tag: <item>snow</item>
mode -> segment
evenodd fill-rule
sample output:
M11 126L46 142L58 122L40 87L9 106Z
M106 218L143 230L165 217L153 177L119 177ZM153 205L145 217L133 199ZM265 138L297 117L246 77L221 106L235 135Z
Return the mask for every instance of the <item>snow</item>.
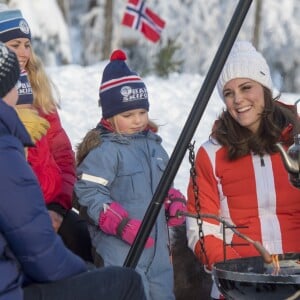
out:
M59 111L62 123L72 143L74 151L76 151L76 146L84 136L88 130L96 126L101 117L101 109L98 107L99 89L103 69L108 62L107 60L100 63L86 67L75 65L48 68L47 70L49 75L59 91L61 99L61 108ZM148 90L150 105L149 117L156 122L160 126L159 133L163 140L163 145L169 154L171 155L203 83L204 78L199 75L183 73L185 74L172 73L167 80L151 75L143 78ZM209 136L212 124L224 107L223 103L215 89L209 101L202 118L193 137L192 141L195 141L195 152ZM176 187L186 194L190 166L187 154L182 162L174 181ZM287 103L294 103L300 96L296 94L282 94L283 101Z
M224 31L238 1L209 0L189 1L175 0L171 1L148 1L151 8L165 20L167 25L163 32L162 40L177 37L181 48L176 59L184 59L187 72L179 74L175 73L171 74L167 80L150 75L143 78L148 89L150 102L150 118L160 125L159 133L163 139L163 144L170 155L175 146L197 96L200 90L204 77L196 73L205 73L208 69L219 44ZM82 50L88 58L96 55L88 49L98 49L103 33L103 17L100 12L103 6L104 0L98 0L96 9L88 11L87 2L79 0L62 1L67 16L64 21L56 0L9 0L9 7L19 8L30 25L33 37L52 44L42 54L59 49L66 61L76 62L82 58ZM87 131L95 126L101 117L101 109L97 106L98 100L98 91L101 79L102 71L108 61L97 61L100 54L96 52L97 56L93 58L99 63L85 67L78 64L72 64L47 68L48 73L59 90L61 101L60 115L63 124L71 140L74 150ZM261 37L261 48L267 56L267 62L276 61L285 71L285 76L291 73L290 83L294 79L297 87L298 70L295 66L299 65L299 55L293 55L299 53L300 41L299 19L300 9L299 0L285 0L278 2L271 0L264 0L262 6L263 31ZM211 97L193 138L196 150L208 138L212 124L223 108L223 104L216 90ZM113 46L117 45L120 38L125 35L143 39L140 33L129 29L119 24L123 13L126 0L114 0L116 8L114 19L115 27ZM189 163L186 155L179 169L175 179L175 185L185 193L189 175ZM251 8L241 29L240 38L248 38L253 29L254 11L254 3ZM144 60L153 57L160 45L143 42L139 45L139 49L147 49L146 57L137 57L141 66ZM295 102L300 96L296 94L283 94L282 99L289 103ZM278 89L282 84L283 74L273 72L273 78ZM79 29L84 28L88 33L88 39L83 43ZM93 28L85 27L89 23L87 19L99 16L93 23ZM74 18L78 27L74 26Z
M130 61L140 73L152 70L158 53L170 40L176 40L176 44L179 48L174 55L175 60L182 61L181 72L206 74L218 46L231 19L239 0L196 0L175 0L169 1L147 0L147 5L162 18L166 21L166 26L162 32L161 41L155 44L145 39L140 32L121 25L121 19L123 15L127 0L113 0L113 24L111 45L112 49L122 47L131 52ZM63 63L74 63L82 65L93 64L108 58L103 52L104 35L106 18L104 11L106 0L89 1L75 0L6 0L10 7L19 8L31 27L34 47L47 66L59 65ZM262 2L258 47L266 57L268 61L278 87L285 92L299 92L300 72L299 66L300 62L300 21L300 0L284 0L280 1L264 0ZM253 36L255 17L255 10L257 1L253 1L250 7L239 34L239 38L251 40Z

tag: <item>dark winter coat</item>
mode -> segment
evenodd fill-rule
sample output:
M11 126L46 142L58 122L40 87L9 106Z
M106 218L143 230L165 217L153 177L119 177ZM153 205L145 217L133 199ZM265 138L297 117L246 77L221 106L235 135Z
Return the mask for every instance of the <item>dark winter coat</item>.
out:
M61 239L54 231L46 208L40 188L35 175L25 160L24 151L24 146L31 143L29 136L13 108L9 107L0 99L0 192L1 196L0 205L0 300L16 300L23 299L22 286L31 282L46 282L58 280L86 271L85 263L78 257L65 248Z

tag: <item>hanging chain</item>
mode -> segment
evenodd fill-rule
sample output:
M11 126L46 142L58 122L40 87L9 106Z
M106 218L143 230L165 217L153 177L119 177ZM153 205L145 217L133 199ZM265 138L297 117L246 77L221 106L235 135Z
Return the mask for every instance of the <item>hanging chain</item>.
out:
M190 170L190 174L192 182L193 190L194 194L195 204L197 215L197 223L199 230L198 235L199 233L199 240L201 248L201 250L205 258L206 264L207 266L208 262L208 258L206 253L204 241L203 222L202 218L200 217L201 209L199 198L199 189L198 185L196 181L196 177L195 158L195 150L194 152L195 140L193 143L188 145L189 153L189 161L191 166Z

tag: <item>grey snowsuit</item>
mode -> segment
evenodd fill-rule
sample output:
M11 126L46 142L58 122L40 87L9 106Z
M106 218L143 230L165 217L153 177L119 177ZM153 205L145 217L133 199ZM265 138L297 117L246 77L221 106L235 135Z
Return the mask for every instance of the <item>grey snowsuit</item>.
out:
M87 213L96 225L91 227L92 242L98 254L103 258L105 266L112 265L123 265L128 253L130 246L119 238L102 232L98 226L99 215L103 208L103 204L115 201L120 203L127 211L130 218L142 220L151 200L168 161L168 156L161 144L161 138L150 130L132 135L121 135L109 132L101 133L101 144L89 152L78 168L79 178L84 174L83 179L79 179L75 187L76 194L81 205L87 207ZM135 270L141 274L148 300L171 300L175 299L173 292L173 269L169 258L167 226L163 208L159 215L150 235L155 241L154 247L144 249Z

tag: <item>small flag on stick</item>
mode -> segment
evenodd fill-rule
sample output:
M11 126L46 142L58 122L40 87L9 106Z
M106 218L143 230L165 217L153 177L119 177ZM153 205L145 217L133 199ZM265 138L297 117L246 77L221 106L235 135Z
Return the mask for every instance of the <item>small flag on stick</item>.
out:
M157 42L160 38L161 32L165 25L165 21L163 20L156 14L145 5L145 0L129 0L126 7L122 22L123 25L133 28L141 32L145 37L153 42Z

